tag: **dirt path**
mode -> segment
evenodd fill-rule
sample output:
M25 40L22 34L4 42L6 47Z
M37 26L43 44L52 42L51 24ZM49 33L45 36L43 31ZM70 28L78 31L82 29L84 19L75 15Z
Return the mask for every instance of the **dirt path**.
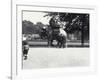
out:
M23 60L23 69L27 69L42 68L46 68L57 67L61 67L76 66L85 66L89 65L89 48L67 48L61 49L63 48L30 48L29 51L28 58L27 60Z

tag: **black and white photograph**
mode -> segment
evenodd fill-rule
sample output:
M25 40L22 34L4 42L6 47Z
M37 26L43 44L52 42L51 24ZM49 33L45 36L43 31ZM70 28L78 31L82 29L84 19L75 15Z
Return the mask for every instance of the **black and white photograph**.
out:
M88 74L93 74L95 73L97 68L96 69L97 60L96 62L97 56L96 52L97 50L97 45L96 47L97 42L96 33L96 8L92 6L88 6L82 5L84 6L78 5L58 4L32 3L19 2L15 2L15 3L16 4L12 3L13 8L12 9L12 44L11 65L11 70L12 80L19 80L40 79L56 77L62 77L68 77L68 76L74 79L77 79L71 76L79 77L81 79L80 75L84 75L88 76ZM83 77L82 79L87 79ZM94 76L90 76L91 78Z
M48 68L55 68L70 67L74 67L89 66L89 59L90 35L90 14L86 13L79 13L61 12L55 12L39 11L23 10L22 13L22 69L29 69Z

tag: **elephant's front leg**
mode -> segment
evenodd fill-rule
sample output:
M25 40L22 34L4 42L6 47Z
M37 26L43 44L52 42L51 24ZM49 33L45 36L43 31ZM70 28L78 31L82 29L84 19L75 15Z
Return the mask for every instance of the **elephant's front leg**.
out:
M61 47L59 46L61 45L59 41L57 41L57 47Z
M62 47L65 48L66 46L66 37L64 36L63 38Z
M48 39L48 47L52 46L50 45L51 43L50 39L49 41Z
M52 40L48 40L48 45L49 47L54 45L51 43L54 41Z

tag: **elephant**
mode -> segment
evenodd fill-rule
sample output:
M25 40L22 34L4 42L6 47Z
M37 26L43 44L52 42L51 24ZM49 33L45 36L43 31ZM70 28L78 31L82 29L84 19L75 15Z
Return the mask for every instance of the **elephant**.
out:
M66 41L67 35L65 31L63 29L59 28L60 29L56 29L56 31L52 30L53 29L49 30L48 35L48 46L53 46L53 44L52 44L55 39L57 41L57 45L56 46L60 48L62 47L65 48L66 46Z

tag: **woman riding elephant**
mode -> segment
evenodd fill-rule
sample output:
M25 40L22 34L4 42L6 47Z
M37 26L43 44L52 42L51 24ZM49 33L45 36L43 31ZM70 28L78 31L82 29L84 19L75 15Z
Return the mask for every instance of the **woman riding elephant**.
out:
M66 41L67 35L65 31L61 28L58 30L60 31L57 38L58 44L56 44L60 47L61 47L65 48L66 46Z

